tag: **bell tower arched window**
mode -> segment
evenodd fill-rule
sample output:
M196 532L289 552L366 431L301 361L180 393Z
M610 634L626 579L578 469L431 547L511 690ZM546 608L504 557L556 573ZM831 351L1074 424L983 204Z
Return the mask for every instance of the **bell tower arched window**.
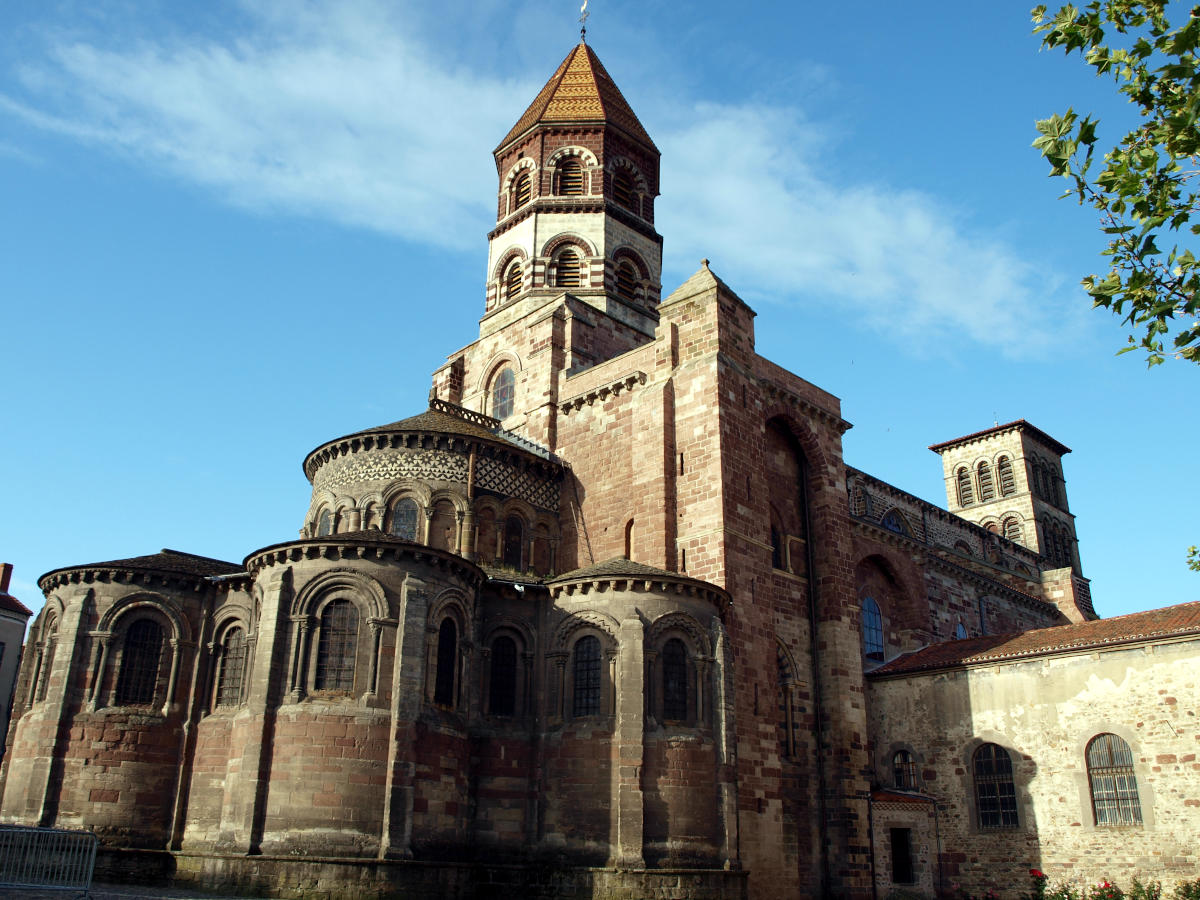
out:
M632 263L624 259L617 267L616 274L616 291L618 296L624 300L631 301L635 300L638 283L638 274Z
M559 255L557 261L557 269L556 282L558 287L579 287L581 283L581 260L579 254L574 249L565 249Z
M964 507L973 504L974 498L970 470L965 467L960 467L957 471L957 488L959 505Z
M513 205L512 207L514 211L521 208L530 202L532 194L532 180L528 171L524 171L517 178L513 186Z
M992 500L995 494L993 478L991 469L987 461L979 462L978 471L978 480L980 501L984 502Z
M578 159L570 158L563 162L558 168L558 194L565 196L575 196L584 194L584 173L582 164Z
M997 468L1000 485L1000 492L1001 496L1006 496L1015 492L1015 483L1012 465L1008 456L1001 456L997 461Z
M506 271L504 282L504 298L506 302L514 300L520 294L523 284L523 273L522 268L519 262L514 261Z
M619 205L633 212L637 212L637 195L633 175L624 167L616 169L612 177L612 190L613 200Z
M492 387L492 417L502 420L512 415L514 407L515 393L515 375L512 369L506 366L495 377Z

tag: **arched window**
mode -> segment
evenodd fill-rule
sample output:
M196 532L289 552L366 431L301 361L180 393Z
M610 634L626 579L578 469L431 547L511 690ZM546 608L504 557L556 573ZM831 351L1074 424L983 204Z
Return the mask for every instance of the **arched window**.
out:
M517 688L517 652L515 640L507 636L500 636L493 641L490 652L489 711L491 715L512 717L515 713Z
M333 518L332 513L328 510L323 510L320 515L318 521L317 536L319 537L332 535L333 530Z
M512 369L506 366L494 378L492 386L492 417L502 420L513 414L515 395L515 375Z
M124 638L115 695L115 703L119 706L145 706L155 704L163 641L163 630L159 624L149 619L140 619L130 625Z
M457 628L452 618L446 617L441 623L438 633L434 704L453 708L456 694L455 687L457 664Z
M1020 542L1022 538L1022 532L1021 525L1016 517L1010 516L1003 519L1003 533L1005 538L1014 542Z
M247 648L245 631L239 627L231 627L226 633L222 642L216 691L216 706L238 706L242 700L243 686Z
M34 697L39 702L46 699L54 658L56 654L58 621L57 617L52 617L44 630L43 646L37 672L37 682Z
M517 178L513 187L513 209L514 211L529 203L532 193L532 180L528 171L523 171Z
M351 692L354 687L358 624L358 610L349 599L337 599L327 604L321 612L314 684L315 690L326 691Z
M894 785L897 789L906 790L917 790L917 775L916 762L911 752L902 749L893 754L892 764Z
M519 262L515 261L510 265L506 271L504 282L504 298L506 302L514 300L520 294L523 284L523 273L522 268Z
M876 601L869 596L863 601L862 610L862 630L864 653L867 659L882 662L884 658L884 643L881 611Z
M1001 496L1006 496L1015 492L1015 484L1013 470L1011 462L1008 456L1001 456L997 461L997 468L1000 485L1000 492Z
M628 169L622 167L615 170L612 177L612 189L614 201L619 205L633 212L637 212L637 196L633 177Z
M960 622L955 626L954 637L959 640L966 639L968 635L965 625L961 622Z
M627 559L632 559L632 555L635 519L629 519L626 524L625 531L625 550L624 557Z
M979 495L981 502L993 500L995 493L994 485L991 468L988 463L985 461L979 463L977 474L978 475Z
M1087 745L1086 758L1095 825L1101 827L1142 825L1142 818L1131 750L1126 742L1116 734L1104 733L1094 737Z
M616 292L618 296L627 301L634 301L639 280L637 271L633 264L627 260L622 260L618 265L616 271Z
M968 506L974 503L974 498L970 471L965 467L960 467L957 472L957 481L958 501L960 506Z
M981 745L975 752L973 759L973 772L978 814L978 824L981 829L1001 829L1016 828L1018 824L1017 806L1011 759L1006 750L996 744L989 743Z
M581 260L579 254L573 249L568 248L562 251L557 258L556 283L558 287L578 287L581 283Z
M601 646L598 637L588 635L577 641L574 646L573 661L573 695L572 714L576 717L598 715L601 711Z
M568 196L584 195L584 171L581 162L575 158L568 158L558 168L558 194Z
M518 516L512 515L505 520L504 531L502 562L504 566L518 570L522 569L524 542L524 528L522 520Z
M681 640L672 637L663 647L662 656L663 717L665 721L683 721L687 719L688 681L686 648Z
M412 541L417 541L418 506L415 501L410 498L402 498L394 505L391 523L391 532L397 536Z

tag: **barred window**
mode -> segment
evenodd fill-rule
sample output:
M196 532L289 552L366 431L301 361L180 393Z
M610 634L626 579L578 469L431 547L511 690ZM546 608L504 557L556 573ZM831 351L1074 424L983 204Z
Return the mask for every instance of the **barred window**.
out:
M1117 735L1105 733L1095 736L1087 745L1086 756L1095 825L1101 827L1138 826L1143 825L1132 755L1129 745Z
M358 610L350 600L340 599L327 604L321 614L314 686L316 690L350 692L354 686L358 624Z
M532 181L528 171L524 171L519 175L514 184L513 191L513 210L519 209L530 202L532 191Z
M884 657L884 643L881 611L876 601L869 596L863 601L862 610L862 632L865 656L870 660L883 662Z
M217 707L238 705L242 702L243 685L247 648L245 631L239 627L233 627L227 631L221 646L216 696Z
M500 636L491 644L490 662L489 713L498 716L511 716L515 715L517 679L517 653L515 640L507 636Z
M162 652L163 630L160 625L149 619L140 619L129 626L124 639L115 695L115 705L153 705L155 701Z
M1000 485L1000 492L1001 496L1006 496L1015 492L1015 484L1013 470L1011 462L1008 456L1001 456L997 461L997 469Z
M574 249L565 249L558 257L557 264L556 285L562 287L578 287L581 283L581 260L579 254Z
M975 752L973 759L973 768L979 827L983 829L1009 829L1018 827L1017 806L1011 759L1007 751L996 744L988 743L980 746Z
M892 763L894 784L897 789L906 790L917 790L917 775L916 762L911 752L904 750L899 750L893 756Z
M988 463L986 461L979 463L977 472L978 478L980 501L989 501L993 499L995 494L994 484L991 469Z
M505 366L494 379L492 387L492 416L497 419L504 419L513 414L515 395L515 375L512 369Z
M577 641L574 647L573 672L573 699L572 714L576 717L598 715L601 711L601 647L599 639L594 636L588 635Z
M968 506L974 503L974 498L970 471L965 467L960 467L957 472L957 481L958 501L960 506Z
M438 634L434 703L441 706L454 707L456 693L455 686L457 663L457 629L454 620L447 616L442 622Z
M662 660L663 719L667 721L682 721L687 719L687 654L683 641L673 637L663 647Z
M582 164L578 159L572 158L563 162L558 169L559 180L558 193L567 196L580 195L584 194L584 173Z
M396 503L393 510L391 526L391 530L394 535L412 541L417 540L418 508L416 502L409 498L403 498Z

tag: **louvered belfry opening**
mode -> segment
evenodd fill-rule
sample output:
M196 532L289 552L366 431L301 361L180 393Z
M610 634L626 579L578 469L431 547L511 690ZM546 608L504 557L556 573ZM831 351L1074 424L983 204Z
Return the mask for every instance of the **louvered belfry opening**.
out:
M616 273L616 294L623 299L630 301L635 300L637 285L637 274L632 264L624 260L618 267Z
M530 202L532 194L532 181L528 172L522 172L518 177L514 185L513 192L513 196L514 200L513 205L514 210L521 208Z
M565 161L559 168L559 187L558 194L566 196L576 196L584 194L584 173L582 163L577 159L572 158Z
M510 301L516 298L521 291L523 276L522 269L519 263L514 262L507 270L505 281L505 299Z
M557 269L557 285L563 287L578 287L581 283L581 260L579 254L572 249L566 249L559 255Z
M624 168L618 168L612 175L612 190L613 200L619 205L633 212L637 212L637 198L633 178L630 172Z

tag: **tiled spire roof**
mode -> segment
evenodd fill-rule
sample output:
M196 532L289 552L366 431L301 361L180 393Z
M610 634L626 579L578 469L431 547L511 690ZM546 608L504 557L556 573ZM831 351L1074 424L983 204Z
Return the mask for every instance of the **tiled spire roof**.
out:
M590 46L581 42L572 50L521 117L499 145L503 148L536 124L588 121L605 121L610 122L657 150L648 134Z

